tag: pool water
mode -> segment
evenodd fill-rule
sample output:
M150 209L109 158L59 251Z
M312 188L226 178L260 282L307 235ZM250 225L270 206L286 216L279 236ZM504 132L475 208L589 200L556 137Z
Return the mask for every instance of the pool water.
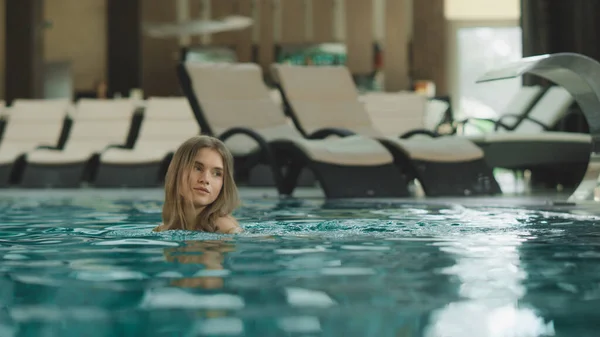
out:
M468 206L455 203L390 202L248 199L236 214L246 231L243 235L221 235L178 231L155 233L150 230L160 221L161 201L159 197L109 198L77 194L45 198L0 196L0 336L428 336L432 337L485 336L597 336L600 325L600 218L590 214L546 207Z

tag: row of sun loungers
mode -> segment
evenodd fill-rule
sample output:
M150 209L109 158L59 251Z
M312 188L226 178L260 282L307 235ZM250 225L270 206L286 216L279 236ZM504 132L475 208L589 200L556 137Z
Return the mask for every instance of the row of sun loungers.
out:
M524 87L521 99L511 106L517 118L502 117L495 133L470 136L456 134L441 135L435 131L446 108L439 102L428 102L420 96L403 93L372 93L360 96L346 67L319 67L275 65L271 70L278 85L279 95L264 84L261 68L254 64L223 64L185 63L178 70L185 97L162 98L154 97L141 101L127 99L109 100L81 99L74 105L66 100L16 100L4 113L6 124L0 144L0 178L3 184L27 187L78 187L83 181L99 187L158 186L173 152L182 141L195 134L204 133L223 139L236 158L236 172L266 172L281 195L291 195L303 175L313 175L328 198L359 197L409 197L409 181L417 179L427 196L472 195L488 195L502 193L491 171L495 167L516 167L570 163L584 163L589 159L590 135L545 131L565 115L573 103L572 98L557 86L545 91L538 87ZM562 146L571 150L558 156L552 146ZM534 132L529 123L542 129ZM429 111L428 118L424 118L423 111Z

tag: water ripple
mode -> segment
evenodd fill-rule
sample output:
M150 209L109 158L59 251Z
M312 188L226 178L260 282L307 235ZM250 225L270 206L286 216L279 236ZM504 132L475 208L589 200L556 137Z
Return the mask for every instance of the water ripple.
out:
M238 236L184 231L152 232L160 221L161 201L150 198L53 197L47 195L36 198L0 198L0 308L0 335L20 335L103 336L120 335L131 329L144 336L246 335L251 336L285 336L289 335L354 336L505 336L518 331L533 336L591 336L596 333L594 319L600 294L600 218L577 211L527 207L467 206L454 203L342 200L246 200L235 214L246 231ZM80 330L92 322L95 329Z

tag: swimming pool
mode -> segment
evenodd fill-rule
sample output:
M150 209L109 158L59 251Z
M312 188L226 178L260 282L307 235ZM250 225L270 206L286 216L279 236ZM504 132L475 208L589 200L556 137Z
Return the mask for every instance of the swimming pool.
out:
M246 199L236 214L247 232L237 236L177 232L155 233L150 231L160 219L161 195L158 191L123 195L108 192L98 195L84 191L0 194L0 336L433 336L597 336L600 301L600 217L567 207L555 208L486 203L469 205L447 201L361 201L327 202L317 199L294 200Z

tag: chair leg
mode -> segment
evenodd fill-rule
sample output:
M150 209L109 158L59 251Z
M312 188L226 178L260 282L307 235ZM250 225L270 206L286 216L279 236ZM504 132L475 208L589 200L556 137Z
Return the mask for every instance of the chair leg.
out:
M299 163L292 161L287 167L286 173L283 178L282 185L283 194L287 195L291 195L297 185L298 180L304 166Z
M275 185L280 195L290 195L291 191L287 188L285 186L284 178L282 172L282 166L277 162L276 158L270 149L266 148L263 148L263 155L266 163L270 168L272 172Z

